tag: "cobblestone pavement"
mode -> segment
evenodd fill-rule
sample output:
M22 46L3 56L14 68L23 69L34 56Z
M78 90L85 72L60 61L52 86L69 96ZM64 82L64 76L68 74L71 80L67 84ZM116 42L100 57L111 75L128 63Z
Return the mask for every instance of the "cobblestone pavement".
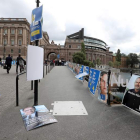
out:
M39 91L39 105L45 105L49 110L54 108L51 104L55 101L82 101L89 115L83 116L54 116L59 122L54 124L44 126L30 131L26 131L19 110L29 106L33 106L34 102L34 94L32 89L31 91L31 82L26 82L26 74L21 75L19 78L19 105L20 106L16 107L16 68L17 67L13 66L8 75L5 70L0 67L0 140L63 140L132 140L140 140L140 134L139 132L140 128L140 115L128 109L123 106L110 107L98 101L97 97L92 95L89 91L87 87L87 83L83 83L75 78L73 73L65 66L58 66L54 67L50 73L45 74L45 78L42 79L38 85Z

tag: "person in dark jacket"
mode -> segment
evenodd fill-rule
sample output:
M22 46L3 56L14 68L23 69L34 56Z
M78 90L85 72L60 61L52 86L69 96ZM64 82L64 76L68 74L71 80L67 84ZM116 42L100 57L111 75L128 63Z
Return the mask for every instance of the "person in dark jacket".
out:
M7 73L9 73L10 68L11 70L11 66L12 58L10 57L10 53L7 58L6 56L6 62L5 63L7 66Z
M23 60L25 64L25 60L21 57L20 53L18 57L17 56L16 68L16 73L18 73L19 60ZM20 72L21 72L21 71L20 70Z
M123 104L132 109L138 112L140 112L140 77L138 77L135 81L134 85L134 89L131 89L127 91L125 95L123 100Z

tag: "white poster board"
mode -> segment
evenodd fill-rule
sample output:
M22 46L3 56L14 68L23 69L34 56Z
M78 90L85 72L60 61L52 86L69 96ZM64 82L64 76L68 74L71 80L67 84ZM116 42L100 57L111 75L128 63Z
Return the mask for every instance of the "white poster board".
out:
M78 79L84 76L88 75L88 73L84 72L82 73L81 73L75 76L77 79Z
M27 81L34 80L38 80L43 78L43 62L44 52L43 48L41 48L37 46L28 45L27 54L27 75L26 73L27 77Z

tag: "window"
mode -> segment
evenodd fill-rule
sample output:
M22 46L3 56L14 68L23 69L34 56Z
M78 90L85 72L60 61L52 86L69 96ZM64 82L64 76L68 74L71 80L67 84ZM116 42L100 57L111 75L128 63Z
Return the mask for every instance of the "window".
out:
M7 34L7 29L4 29L4 33Z
M7 45L7 41L8 40L4 39L4 45Z
M11 49L11 53L13 53L13 49Z
M13 29L11 29L11 34L15 34L15 30Z
M19 45L22 45L22 40L19 40Z
M19 53L21 53L21 49L19 49Z
M69 55L71 55L71 52L69 52Z
M77 46L78 49L81 49L81 46Z
M19 29L19 34L22 34L22 29Z
M11 43L12 47L14 44L14 40L12 38Z
M6 53L6 49L4 49L3 52Z
M71 48L71 45L69 45L69 48Z

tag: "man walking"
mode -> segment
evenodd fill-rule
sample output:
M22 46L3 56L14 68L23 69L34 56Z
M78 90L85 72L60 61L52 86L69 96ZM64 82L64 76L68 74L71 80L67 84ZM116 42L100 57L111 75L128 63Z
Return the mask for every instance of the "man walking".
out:
M18 73L18 71L19 61L22 60L25 62L25 60L21 57L20 53L19 56L17 58L16 69L16 73ZM21 72L21 71L20 70L20 72Z
M7 66L7 73L9 73L10 68L11 70L11 66L12 58L10 57L10 53L7 58L6 56L6 62L5 63Z

